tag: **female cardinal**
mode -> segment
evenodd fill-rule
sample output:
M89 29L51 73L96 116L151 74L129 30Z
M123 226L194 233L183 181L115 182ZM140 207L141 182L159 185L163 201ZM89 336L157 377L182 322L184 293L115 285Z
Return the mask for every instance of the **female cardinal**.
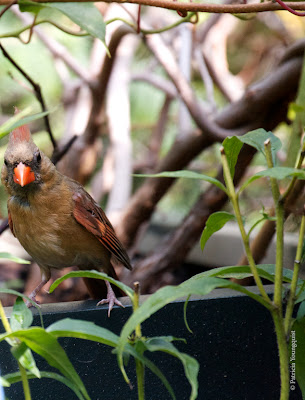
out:
M79 183L59 173L49 158L40 151L33 141L28 126L24 125L11 132L7 149L5 153L1 179L9 194L8 205L8 218L11 231L25 249L38 264L41 270L42 276L41 282L33 291L29 297L36 302L35 296L48 281L51 276L51 268L60 269L71 266L76 266L80 269L91 269L102 270L110 276L117 279L111 260L112 255L127 268L131 269L129 257L118 239L110 222L103 211ZM91 295L95 298L106 295L106 299L102 300L97 304L109 303L108 316L114 304L123 305L117 299L109 281L84 279ZM98 295L96 288L100 290Z

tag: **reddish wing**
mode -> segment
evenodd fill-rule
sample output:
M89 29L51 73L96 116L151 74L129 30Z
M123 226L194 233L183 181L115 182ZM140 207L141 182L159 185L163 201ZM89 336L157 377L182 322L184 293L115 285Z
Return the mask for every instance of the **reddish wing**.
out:
M86 192L82 191L76 193L73 195L74 205L73 215L77 221L96 237L127 269L132 269L128 255L117 237L110 222L103 211Z

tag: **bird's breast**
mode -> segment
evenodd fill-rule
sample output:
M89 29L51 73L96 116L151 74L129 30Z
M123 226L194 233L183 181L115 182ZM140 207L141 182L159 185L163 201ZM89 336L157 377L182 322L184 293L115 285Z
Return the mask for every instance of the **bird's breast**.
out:
M59 269L71 266L92 267L99 264L108 265L110 258L110 254L93 235L81 226L75 219L72 214L72 208L69 197L65 200L61 197L54 197L36 204L36 202L21 203L12 197L9 201L9 209L13 223L14 234L28 253L39 265Z

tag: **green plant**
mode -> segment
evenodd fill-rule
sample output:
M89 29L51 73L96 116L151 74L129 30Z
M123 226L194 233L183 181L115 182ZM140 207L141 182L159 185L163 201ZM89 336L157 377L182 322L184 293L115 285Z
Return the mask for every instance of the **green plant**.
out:
M136 364L136 370L138 393L138 399L145 399L144 388L145 367L149 368L152 372L158 376L168 390L174 400L176 398L174 391L165 376L159 368L146 357L145 352L152 352L161 351L176 357L182 362L186 376L191 386L190 400L197 398L198 384L197 377L199 369L198 361L177 349L172 342L176 340L182 340L171 336L164 336L148 338L142 336L140 323L136 323L135 330L123 329L120 337L110 331L87 321L73 319L63 319L51 325L47 328L42 327L32 327L33 315L20 297L17 297L9 323L0 302L0 316L6 332L0 335L0 341L7 341L12 348L12 353L18 362L19 372L9 374L2 377L0 383L4 386L9 386L15 382L22 381L25 398L27 400L31 399L29 379L38 378L49 378L58 380L69 387L79 399L90 399L89 395L65 352L56 339L63 337L71 337L89 340L110 346L118 355L118 362L126 382L131 386L130 381L126 374L123 363L123 357L134 357ZM81 272L72 272L54 282L50 290L51 291L66 278L77 276L108 280L125 291L132 300L134 313L138 313L142 308L139 304L139 292L137 284L135 291L120 282L116 281L104 274L96 271L83 271ZM49 365L58 369L59 373L52 373L48 371L39 371L33 358L32 351L45 358ZM140 312L140 319L144 320L159 308L150 306L151 310L144 319L143 315L146 311ZM8 289L1 289L0 292L17 294L19 293ZM165 298L167 303L172 300L171 289ZM176 290L174 297L179 297L179 291ZM159 295L158 291L155 297Z
M216 212L209 217L201 237L201 245L202 251L210 236L215 232L223 227L227 221L234 219L238 224L249 266L234 266L220 268L201 274L194 279L203 280L208 277L234 278L241 279L252 275L261 295L247 294L267 308L270 312L274 323L279 353L281 381L281 400L287 400L289 396L289 388L294 389L293 381L296 377L304 398L305 396L305 378L304 347L292 353L293 345L305 342L305 282L299 278L300 265L304 258L305 212L304 208L299 231L299 238L293 271L283 269L284 228L285 214L285 202L291 193L298 179L305 180L305 172L302 166L305 155L305 142L304 140L294 168L275 166L276 160L276 153L281 147L281 141L271 133L259 128L240 137L230 137L225 139L221 148L221 157L225 184L208 176L188 171L165 172L150 176L201 179L207 181L215 185L226 193L233 207L234 214L223 212ZM246 231L245 220L241 213L239 202L240 195L252 182L263 177L269 177L271 186L271 190L275 208L276 234L276 265L256 265L251 251L249 237L252 230L261 221L274 217L269 215L263 210L262 217ZM237 159L243 143L254 147L265 156L268 169L258 172L246 180L239 189L235 189L233 181ZM262 282L262 278L267 279L274 282L274 295L273 300L268 296ZM297 303L301 303L296 319L293 318L293 312ZM286 308L283 307L283 297L288 289L288 298ZM231 289L241 291L241 286L227 283ZM279 183L284 180L289 182L280 192ZM295 370L295 374L289 379L289 362L292 366L291 369ZM290 282L289 289L283 287L283 282Z

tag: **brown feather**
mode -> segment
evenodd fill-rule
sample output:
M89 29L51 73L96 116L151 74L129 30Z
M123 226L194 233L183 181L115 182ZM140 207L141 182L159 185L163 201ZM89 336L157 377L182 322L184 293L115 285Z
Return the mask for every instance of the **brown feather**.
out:
M117 259L120 262L127 268L131 270L132 269L129 258L121 243L116 235L113 227L103 211L94 201L89 194L82 190L83 191L78 192L73 195L74 205L73 214L76 220L97 238Z
M8 221L10 229L13 235L15 236L13 224L12 218L10 213L8 209Z

